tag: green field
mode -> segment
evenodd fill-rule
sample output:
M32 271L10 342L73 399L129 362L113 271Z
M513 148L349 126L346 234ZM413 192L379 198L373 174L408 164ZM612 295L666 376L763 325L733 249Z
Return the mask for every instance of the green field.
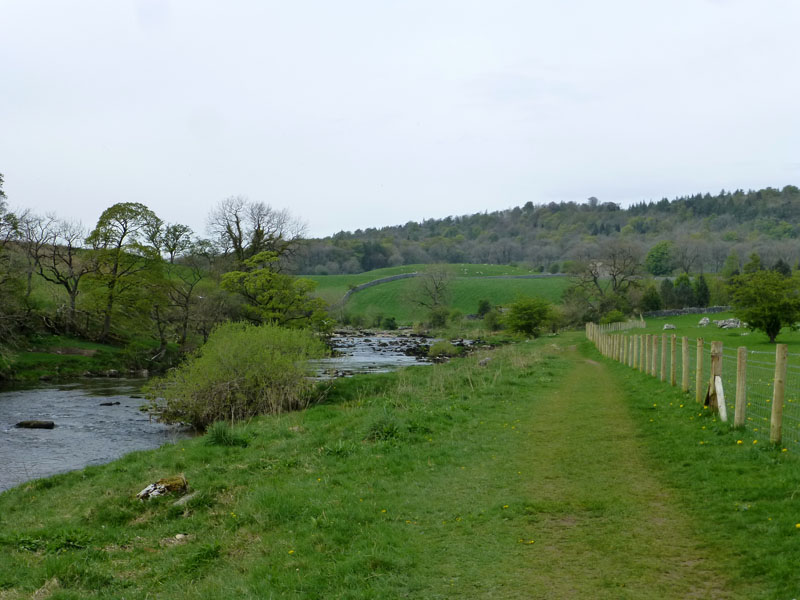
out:
M338 302L351 287L389 276L406 273L420 272L432 265L416 264L379 269L357 274L316 276L310 275L302 275L303 278L309 279L317 283L315 294L330 303ZM455 277L478 277L516 275L528 275L535 274L534 271L524 268L505 265L459 264L448 265Z
M92 598L433 598L792 598L800 592L795 570L800 557L800 525L794 497L800 473L800 457L767 447L736 445L737 434L694 407L689 397L646 376L605 360L576 333L501 348L447 364L336 381L326 403L301 412L260 418L234 428L231 435L190 439L153 451L134 453L110 464L32 482L0 495L0 596L5 600L40 596L60 600ZM180 507L168 496L140 503L134 495L155 479L183 472L196 496Z
M630 334L649 333L663 333L663 326L668 323L676 325L676 330L666 331L666 333L672 333L692 339L703 338L706 342L721 341L725 349L734 349L740 346L744 346L751 350L775 352L775 344L770 343L765 333L758 331L751 331L745 328L737 329L720 329L712 323L705 327L699 327L698 323L702 317L706 316L712 321L734 317L732 313L719 313L704 315L686 315L674 317L645 318L647 328L631 330ZM794 331L785 327L775 341L789 345L789 353L800 353L800 331Z
M567 277L547 277L531 279L494 279L490 277L525 275L532 274L523 268L495 265L450 265L455 276L451 284L451 300L448 308L472 315L477 312L479 300L486 299L493 305L505 305L521 297L538 296L557 304L569 283ZM345 307L346 313L363 315L371 322L375 316L395 317L400 324L411 324L424 321L428 311L414 303L415 279L404 279L379 285L356 292L350 298ZM377 270L362 274L312 277L318 284L316 294L330 302L338 301L351 286L404 272L413 272L423 269L426 265L411 266Z

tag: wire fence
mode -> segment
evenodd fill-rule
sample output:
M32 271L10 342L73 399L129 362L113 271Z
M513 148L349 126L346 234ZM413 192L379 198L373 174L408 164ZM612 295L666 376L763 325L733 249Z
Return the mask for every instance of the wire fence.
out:
M718 401L723 402L729 421L742 427L752 439L762 443L777 443L791 451L800 452L800 354L787 354L785 344L778 344L774 353L743 348L724 348L720 342L678 336L665 332L661 334L637 334L631 330L645 326L643 321L630 321L611 325L587 324L586 335L603 354L642 372L649 374L692 395L701 403L709 403L712 409L719 411ZM716 394L715 377L719 377L723 394L721 400Z

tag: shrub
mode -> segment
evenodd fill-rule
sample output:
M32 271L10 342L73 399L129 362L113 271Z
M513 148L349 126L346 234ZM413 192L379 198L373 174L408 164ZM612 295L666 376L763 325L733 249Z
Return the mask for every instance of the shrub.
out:
M153 380L144 390L151 401L149 411L162 421L170 423L183 422L202 430L216 421L241 421L260 414L276 413L306 407L315 386L308 378L308 359L324 356L326 352L323 344L306 330L290 330L274 325L254 325L243 323L226 323L217 327L211 334L206 344L192 354L186 362L163 377Z
M432 310L431 310L428 316L428 327L443 327L446 325L449 312L446 307L438 307Z
M621 311L617 310L611 310L602 317L600 321L601 324L607 324L625 321L625 315Z
M382 321L382 325L383 329L388 330L395 330L398 328L396 318L392 316L393 317L384 317Z
M448 341L441 340L436 342L429 347L428 356L431 357L451 357L456 356L462 352L462 348L455 346Z
M477 312L478 316L483 317L492 309L491 302L487 299L481 299L478 303L478 307Z
M539 335L541 328L547 325L550 321L552 317L551 306L549 302L540 298L533 297L519 300L510 305L508 312L505 316L505 323L509 330L529 336L535 337Z
M502 328L502 321L500 313L498 310L493 308L488 312L484 315L484 324L486 328L490 331L496 331Z

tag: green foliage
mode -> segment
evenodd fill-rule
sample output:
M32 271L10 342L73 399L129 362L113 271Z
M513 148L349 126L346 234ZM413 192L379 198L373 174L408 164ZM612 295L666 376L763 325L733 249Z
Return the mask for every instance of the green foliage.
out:
M645 289L640 302L641 309L644 311L654 311L661 310L662 306L663 306L661 296L656 288L654 284L650 283Z
M654 245L647 254L645 261L645 269L654 276L662 276L669 275L674 268L673 247L673 243L669 241L663 241Z
M501 313L496 308L492 308L491 310L484 315L483 321L485 326L487 330L492 331L497 331L503 328L503 321Z
M735 251L731 251L726 258L720 274L727 279L739 274L740 260L738 253Z
M463 348L455 346L451 342L444 340L440 340L431 345L428 351L428 356L432 358L439 357L453 357L463 353Z
M552 317L552 311L550 303L545 300L538 298L529 298L525 299L521 299L513 303L508 307L508 311L504 316L505 325L510 331L533 337L537 337L540 333L541 329L548 325Z
M440 328L446 326L449 313L448 307L440 306L429 311L427 318L427 326L434 328Z
M307 378L308 370L306 360L323 356L326 352L322 343L306 330L291 330L270 324L258 326L244 323L227 323L217 327L204 345L179 367L148 384L145 392L152 401L150 412L166 423L184 422L200 430L217 421L241 421L260 414L277 413L304 407L310 402L315 385Z
M675 294L675 287L673 281L668 278L664 278L661 282L659 292L662 306L667 309L677 307L677 302Z
M618 310L612 310L605 314L600 321L601 324L607 324L619 322L624 322L626 318L622 312Z
M477 314L479 317L483 317L491 310L492 306L491 302L487 299L480 299L478 303Z
M386 330L396 330L398 327L395 317L383 317L381 324L382 328Z
M762 261L758 253L753 252L750 256L748 261L743 267L743 274L750 274L754 273L763 269Z
M710 298L710 291L705 276L702 274L699 274L693 283L694 294L697 307L705 307L709 306Z
M791 277L792 273L791 266L780 257L772 267L771 270L775 271L781 274L785 277Z
M688 275L683 273L675 279L674 286L674 290L675 306L679 308L696 306L696 300L692 284Z
M320 299L310 296L316 284L307 279L297 278L275 271L279 258L278 253L264 251L244 261L246 271L234 271L223 274L221 285L223 289L239 294L245 300L244 311L249 319L260 324L273 322L284 326L297 327L305 327L312 326L318 329L323 329L329 324L324 302Z
M773 343L783 327L795 329L800 318L800 286L797 278L788 278L775 271L758 270L735 277L731 285L731 299L735 315L743 321L747 322L751 329L763 331Z

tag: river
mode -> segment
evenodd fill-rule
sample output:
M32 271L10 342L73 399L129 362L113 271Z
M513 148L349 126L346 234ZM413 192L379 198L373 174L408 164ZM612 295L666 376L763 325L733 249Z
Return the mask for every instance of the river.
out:
M139 407L146 402L138 395L145 379L81 379L80 381L62 384L44 383L0 392L0 492L26 481L111 461L129 452L155 448L190 435L187 430L154 422ZM411 337L373 334L375 335L335 336L332 343L340 356L316 362L313 366L321 378L347 376L357 373L383 372L422 362L417 358L406 354L420 343ZM46 420L55 422L54 429L27 429L14 427L22 420Z

